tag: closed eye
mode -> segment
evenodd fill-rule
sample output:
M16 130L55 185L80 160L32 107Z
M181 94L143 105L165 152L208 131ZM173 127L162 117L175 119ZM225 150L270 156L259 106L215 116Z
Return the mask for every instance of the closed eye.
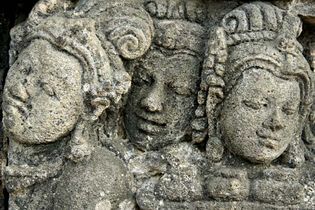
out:
M174 88L175 92L180 95L187 96L193 95L192 94L191 90L185 88L177 87L179 88Z
M287 115L292 115L297 112L297 111L298 110L293 107L285 107L287 106L283 107L282 111Z
M25 67L24 67L20 70L22 74L27 75L29 75L31 73L32 69L31 67L27 66Z
M257 102L254 101L244 100L242 101L244 105L250 108L255 110L259 110L261 108L261 104Z
M168 87L174 92L179 95L186 96L191 96L193 93L193 91L187 87L177 86L173 84L169 84Z
M153 78L150 76L146 74L136 73L133 77L133 81L135 85L139 86L148 85L146 86L151 86L153 82Z
M49 84L45 83L41 83L41 86L45 93L50 96L55 96L55 91L54 90Z

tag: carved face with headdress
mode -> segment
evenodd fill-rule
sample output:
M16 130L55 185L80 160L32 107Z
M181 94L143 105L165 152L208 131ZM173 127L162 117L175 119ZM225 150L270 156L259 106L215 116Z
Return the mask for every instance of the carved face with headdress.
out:
M185 13L181 13L180 6L187 6L183 0L182 5L170 5L175 3L171 1L149 1L146 5L147 9L152 16L160 18L169 18L169 20L154 19L155 33L153 44L148 52L142 58L132 62L130 69L133 76L133 82L127 102L125 113L125 123L126 129L131 141L140 148L146 150L157 149L172 143L180 141L183 137L189 133L190 122L194 112L196 101L196 92L200 69L200 59L203 49L203 40L204 30L202 26L190 20Z
M116 16L105 17L98 11L95 16L101 15L105 20L87 17L87 13L71 10L64 14L65 2L55 1L39 1L24 26L16 28L13 49L19 56L12 66L9 71L4 90L3 106L5 131L9 134L8 165L5 169L6 183L10 193L14 191L23 192L16 197L11 193L9 206L39 208L36 201L25 195L31 192L44 197L50 205L42 208L63 208L72 209L82 205L91 208L102 208L105 199L114 208L118 207L119 203L131 197L129 186L130 181L126 167L114 154L100 145L99 138L105 131L104 126L99 122L106 123L103 117L106 109L110 106L114 109L118 107L121 97L130 87L131 79L124 67L120 56L130 59L140 56L147 50L146 39L151 40L150 33L146 34L146 28L150 31L152 22L150 17L146 20L147 13L142 9L126 7L111 8ZM49 17L49 11L60 10L52 6L61 6L62 14L53 14ZM118 171L119 177L106 176L112 171ZM144 27L140 27L137 17L143 18ZM51 178L59 176L57 186ZM50 194L49 188L54 185L54 195ZM78 164L74 164L66 160L65 156ZM103 196L93 192L104 192ZM78 174L74 179L73 173ZM92 186L88 190L85 186Z
M301 135L304 122L308 114L313 91L313 75L307 62L301 53L302 49L296 38L300 32L301 23L298 18L283 11L271 5L263 3L253 3L244 5L227 14L222 21L222 26L214 32L214 37L209 42L208 58L205 63L203 77L208 79L202 82L202 90L208 88L208 98L206 104L207 115L210 124L208 148L209 153L215 153L216 148L213 143L218 137L229 151L252 162L263 163L269 163L282 155L287 164L295 166L303 161L303 153Z
M130 79L127 73L118 68L102 47L96 35L93 21L89 19L71 19L52 17L38 25L28 37L30 44L20 55L9 71L4 90L3 108L4 114L4 126L16 142L31 144L39 144L53 142L69 134L76 127L82 129L87 125L94 122L110 104L120 99L122 94L128 90L130 83ZM82 34L74 33L74 31L82 29Z

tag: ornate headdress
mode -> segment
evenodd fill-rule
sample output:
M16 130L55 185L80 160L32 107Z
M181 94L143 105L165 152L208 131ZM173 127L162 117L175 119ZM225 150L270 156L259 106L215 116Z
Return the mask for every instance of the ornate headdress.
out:
M204 51L204 45L205 31L202 24L206 16L205 11L205 6L199 1L189 1L179 0L175 1L165 0L146 0L144 5L146 9L153 18L154 20L155 34L153 42L156 45L163 48L171 50L175 50L189 53L193 53L198 55L202 55Z

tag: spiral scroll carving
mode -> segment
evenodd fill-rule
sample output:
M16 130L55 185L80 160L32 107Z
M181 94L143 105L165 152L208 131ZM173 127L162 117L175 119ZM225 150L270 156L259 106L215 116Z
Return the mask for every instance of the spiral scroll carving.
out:
M127 59L134 59L139 57L143 55L147 51L151 44L153 33L153 23L150 16L143 9L137 8L130 8L126 11L122 12L121 8L112 8L111 11L116 12L115 16L110 17L106 18L105 23L104 31L107 36L108 40L112 42L121 56Z

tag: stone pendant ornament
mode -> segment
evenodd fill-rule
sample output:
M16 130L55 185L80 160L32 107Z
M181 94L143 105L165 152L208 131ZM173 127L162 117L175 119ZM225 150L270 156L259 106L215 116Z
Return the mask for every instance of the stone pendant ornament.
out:
M299 36L305 39L297 7L286 8L283 4L255 1L247 3L236 1L223 2L196 0L117 0L113 1L93 0L39 0L25 22L14 27L11 32L10 67L6 80L3 95L4 152L6 161L2 168L5 188L8 192L8 209L150 209L313 209L315 204L314 105L314 73L312 69L313 44L309 44L309 54L304 50L305 42L298 42Z

